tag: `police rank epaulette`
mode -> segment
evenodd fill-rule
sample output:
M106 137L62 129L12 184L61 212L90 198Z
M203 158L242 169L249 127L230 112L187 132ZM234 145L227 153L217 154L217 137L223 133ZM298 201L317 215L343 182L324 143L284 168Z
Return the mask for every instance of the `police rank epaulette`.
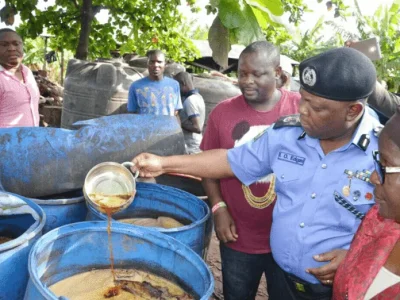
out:
M362 134L357 144L357 146L363 150L363 151L367 151L366 150L368 147L370 143L370 138L369 134Z
M384 126L382 125L381 125L377 126L377 127L373 129L374 135L374 136L379 137L380 133Z
M278 119L278 120L273 127L273 129L277 129L283 127L301 127L300 119L300 115L298 114L293 114L295 115L290 115L284 116Z

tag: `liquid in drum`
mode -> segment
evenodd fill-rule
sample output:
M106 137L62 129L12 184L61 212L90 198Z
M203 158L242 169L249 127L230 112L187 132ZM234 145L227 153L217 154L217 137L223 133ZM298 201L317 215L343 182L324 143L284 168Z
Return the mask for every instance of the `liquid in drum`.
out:
M131 299L144 300L162 299L171 300L187 300L196 299L175 284L161 277L142 271L127 269L116 269L116 276L117 278L116 283L121 288L120 295L113 297L107 299L123 300L133 300ZM58 297L63 296L73 300L99 300L106 299L104 295L107 291L109 287L113 285L113 279L108 268L101 270L95 270L75 275L65 279L50 286L50 290Z
M0 236L0 244L1 244L11 241L13 238L8 237Z
M161 216L157 218L126 218L117 220L120 222L141 226L150 227L158 227L166 229L177 228L182 227L185 225L175 219L170 217Z

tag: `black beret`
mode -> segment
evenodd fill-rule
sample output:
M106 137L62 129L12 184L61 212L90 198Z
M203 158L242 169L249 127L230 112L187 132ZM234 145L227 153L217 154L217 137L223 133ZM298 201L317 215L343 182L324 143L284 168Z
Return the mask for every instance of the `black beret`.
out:
M359 51L348 47L343 47L330 50L303 61L299 66L301 87L306 91L312 94L323 98L340 101L354 101L367 98L375 89L376 77L376 70L370 59Z

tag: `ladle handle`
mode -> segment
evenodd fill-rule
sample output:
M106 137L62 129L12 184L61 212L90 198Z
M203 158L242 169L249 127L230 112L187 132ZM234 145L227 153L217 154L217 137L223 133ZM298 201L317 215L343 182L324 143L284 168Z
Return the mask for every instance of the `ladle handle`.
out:
M132 167L136 166L135 165L134 163L130 162L123 162L122 165L127 168ZM139 175L139 171L137 170L134 175L134 179L136 180L137 179Z

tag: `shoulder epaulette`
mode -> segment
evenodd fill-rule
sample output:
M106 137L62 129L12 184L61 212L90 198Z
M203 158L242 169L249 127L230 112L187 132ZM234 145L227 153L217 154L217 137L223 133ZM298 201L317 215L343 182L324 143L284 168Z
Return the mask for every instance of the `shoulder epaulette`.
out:
M293 114L295 115L290 115L284 116L278 119L278 120L273 127L273 129L277 129L283 127L301 127L300 119L300 115L298 114Z
M380 133L384 126L382 125L380 125L378 126L373 129L374 135L375 137L379 137Z
M359 142L358 140L357 146L363 150L364 151L366 151L370 143L370 135L368 134L362 134L360 137Z

